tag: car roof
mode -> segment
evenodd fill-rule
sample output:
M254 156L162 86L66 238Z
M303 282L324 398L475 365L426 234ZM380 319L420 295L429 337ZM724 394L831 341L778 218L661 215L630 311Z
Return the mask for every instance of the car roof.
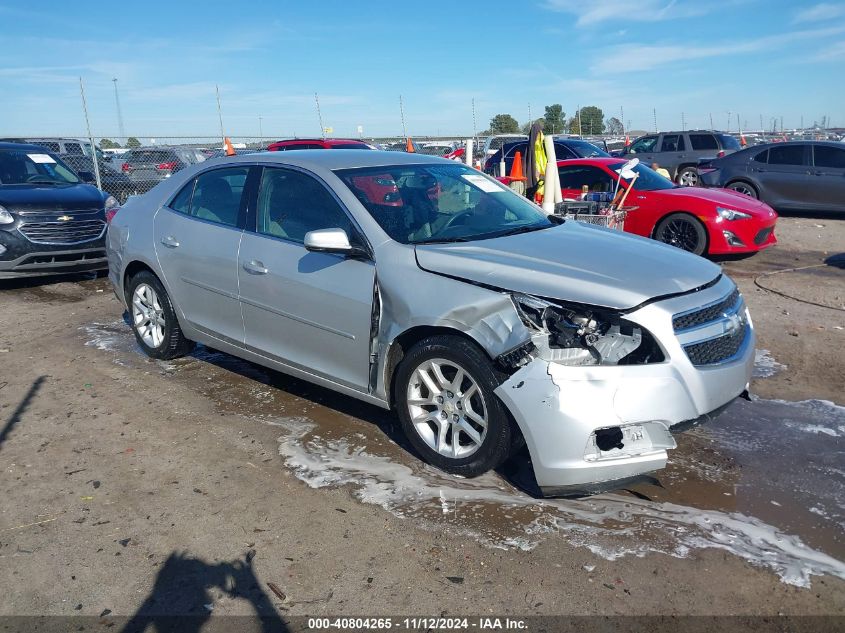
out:
M43 146L31 143L2 142L0 142L0 149L10 149L27 150L36 151L40 153L44 153L45 149Z
M311 150L290 150L283 152L265 152L210 159L200 164L206 166L232 164L237 162L279 164L299 166L311 170L317 169L330 170L363 167L378 167L396 165L431 164L440 164L455 165L455 161L424 154L364 149L351 149L341 152L323 152Z
M295 138L293 139L284 139L270 143L273 145L280 143L314 143L337 144L348 144L352 143L359 144L366 144L365 141L353 139L337 139L333 138L329 139L315 138Z
M581 163L594 164L599 164L607 166L613 164L617 164L625 162L625 160L619 157L592 157L590 158L580 158L558 159L558 162L563 162L569 165Z

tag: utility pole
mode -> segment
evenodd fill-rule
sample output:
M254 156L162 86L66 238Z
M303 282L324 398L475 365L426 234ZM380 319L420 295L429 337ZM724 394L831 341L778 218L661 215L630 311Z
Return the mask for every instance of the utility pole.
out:
M727 128L726 132L730 133L731 114L732 114L731 111L727 111L728 118L727 121Z
M529 102L528 105L528 119L529 129L533 123L531 115L531 106Z
M403 99L401 93L399 96L400 113L401 121L403 132L403 136L406 140L408 138L406 129L404 113Z
M94 140L91 130L83 82L82 77L79 77L80 91L88 136L91 145L92 159L94 170L96 185L98 189L102 189L101 178L96 152Z
M579 137L583 137L583 132L581 116L581 109L579 104L577 112L578 114Z
M765 133L765 130L763 122L763 116L764 115L760 114L760 126L761 134Z
M657 133L658 131L657 121L656 112L656 108L653 108L653 120L654 132Z
M682 110L681 115L682 131L686 131L685 113Z
M474 97L471 101L472 111L472 121L473 135L473 139L476 139L477 135L476 115ZM529 117L530 115L530 103L529 105Z
M263 117L259 114L258 116L259 126L259 138L263 138L263 130L262 121Z
M113 78L114 89L117 115L120 138L121 137L125 139L125 132L123 119L121 109L118 92L117 84L118 80L117 78Z
M716 129L714 127L713 120L712 111L709 115L710 121L710 129L712 130Z
M219 87L216 83L215 87L216 89L216 97L217 107L219 122L221 137L221 141L224 148L225 148L225 134L222 119L221 103L220 98Z
M622 136L624 137L626 133L626 129L628 129L625 124L624 111L623 106L620 105L620 121L622 124Z
M315 91L315 97L316 111L318 118L318 122L320 126L321 136L324 140L326 135L325 132L325 126L324 128L319 102L318 95Z

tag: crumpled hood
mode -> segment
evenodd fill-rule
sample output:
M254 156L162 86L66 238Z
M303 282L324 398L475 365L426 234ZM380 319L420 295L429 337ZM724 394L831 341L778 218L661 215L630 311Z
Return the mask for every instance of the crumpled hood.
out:
M721 275L720 268L706 259L649 239L567 220L563 225L539 231L467 243L416 245L416 255L419 266L425 270L480 283L498 288L560 300L618 309L630 308L656 297L688 291L706 284Z
M33 210L49 212L56 211L103 209L104 195L95 187L88 184L79 183L66 185L12 185L0 186L0 204L11 211L26 211Z

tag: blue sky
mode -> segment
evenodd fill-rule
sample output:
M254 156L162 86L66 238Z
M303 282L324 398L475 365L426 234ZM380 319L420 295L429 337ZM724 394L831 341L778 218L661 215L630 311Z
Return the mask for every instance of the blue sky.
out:
M319 135L313 93L319 94L324 124L334 128L334 136L356 136L359 124L367 135L401 135L399 95L403 96L408 134L465 135L473 129L472 98L480 131L495 113L510 113L522 123L551 103L561 103L569 115L580 105L599 105L607 116L620 116L620 106L633 128L652 129L654 108L659 129L680 128L682 111L688 128L716 126L737 128L736 114L753 129L782 116L787 128L829 116L835 125L845 126L845 1L729 0L553 0L380 2L321 0L317 2L55 2L29 3L0 0L0 135L77 135L85 131L77 78L84 78L94 135L115 136L118 130L112 78L117 76L126 132L137 136L214 135L219 131L214 88L219 84L225 132L232 135L258 135L260 115L265 136Z

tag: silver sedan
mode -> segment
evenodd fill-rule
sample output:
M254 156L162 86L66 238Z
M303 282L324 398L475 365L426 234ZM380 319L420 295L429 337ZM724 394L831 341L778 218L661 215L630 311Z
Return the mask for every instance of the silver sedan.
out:
M674 442L670 427L705 419L745 391L753 364L754 332L744 302L732 281L707 260L653 241L551 216L495 180L455 162L413 154L350 150L342 152L291 151L215 159L183 170L144 195L132 199L114 216L107 236L110 277L117 295L127 308L140 347L153 358L167 359L186 354L199 342L385 408L394 408L412 445L423 459L451 473L472 477L496 467L526 443L539 487L547 494L578 494L608 488L664 466Z

